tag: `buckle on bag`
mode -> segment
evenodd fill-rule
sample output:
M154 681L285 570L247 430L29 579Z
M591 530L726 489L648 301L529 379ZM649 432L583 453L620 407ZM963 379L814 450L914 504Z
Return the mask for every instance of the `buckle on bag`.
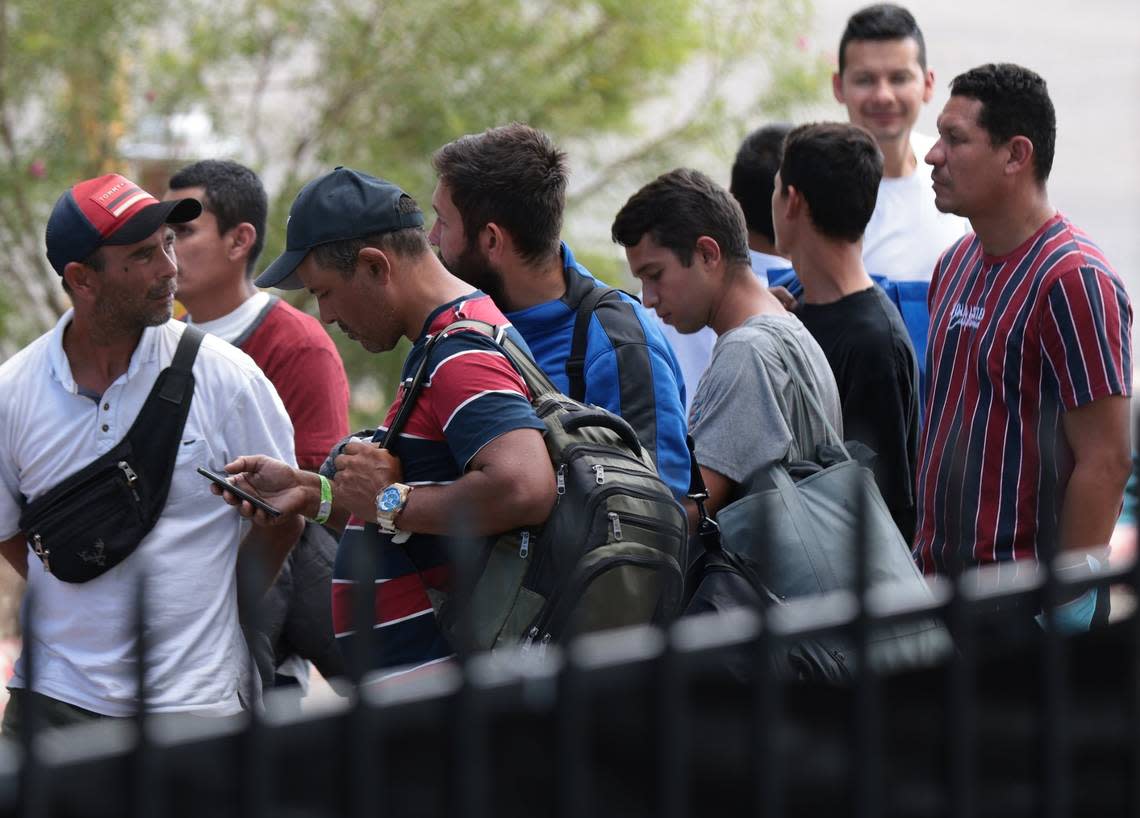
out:
M39 534L36 533L32 535L33 549L34 553L42 560L45 570L51 574L50 562L49 564L50 549L44 547Z

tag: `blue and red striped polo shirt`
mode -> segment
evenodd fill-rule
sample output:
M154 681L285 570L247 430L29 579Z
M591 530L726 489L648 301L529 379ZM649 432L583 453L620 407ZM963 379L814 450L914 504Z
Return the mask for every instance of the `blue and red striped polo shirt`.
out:
M1101 252L1085 234L1058 213L1017 249L1002 257L986 256L975 233L967 234L944 252L935 270L929 297L931 320L927 352L926 419L920 442L917 472L918 521L913 553L924 573L947 573L949 556L957 551L965 565L1036 559L1039 543L1055 549L1061 503L1072 468L1072 454L1062 429L1062 413L1107 396L1131 394L1131 305L1122 283Z
M482 447L504 433L521 428L545 429L532 408L524 381L492 340L477 332L457 332L438 342L432 350L428 379L393 450L403 465L404 482L414 486L447 483L459 479ZM368 653L370 668L407 672L445 660L453 651L436 624L429 592L448 591L451 575L449 547L482 548L488 539L414 534L403 544L395 544L373 524L351 517L342 535L334 569L332 607L334 628L341 650L350 651L354 634L352 558L355 549L370 549L376 562L374 620ZM477 292L435 309L403 365L402 381L406 384L420 366L429 336L459 319L476 319L500 326L509 324L488 296ZM403 402L403 386L375 439L380 440ZM512 338L525 349L525 342L511 329ZM462 509L456 509L456 523L461 522Z

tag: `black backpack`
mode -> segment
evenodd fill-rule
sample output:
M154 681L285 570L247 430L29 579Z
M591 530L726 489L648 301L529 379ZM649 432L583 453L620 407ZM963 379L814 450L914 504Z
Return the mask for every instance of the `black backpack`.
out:
M422 388L433 346L453 332L476 331L492 339L524 379L537 415L546 426L544 437L556 478L558 502L539 530L517 530L501 535L491 547L477 579L461 600L452 597L436 609L441 626L458 650L486 650L522 642L524 648L562 641L572 635L628 625L670 621L679 611L683 588L682 564L687 536L687 517L655 470L652 459L626 421L599 407L587 406L560 393L530 356L507 336L505 329L477 320L459 320L442 329L429 340L425 354L386 439L394 440Z

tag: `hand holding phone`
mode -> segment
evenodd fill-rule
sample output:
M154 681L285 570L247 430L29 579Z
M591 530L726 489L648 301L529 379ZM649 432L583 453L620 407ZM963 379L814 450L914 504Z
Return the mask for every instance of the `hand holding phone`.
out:
M217 473L203 467L198 467L197 472L220 486L225 491L250 503L256 508L261 510L273 518L281 515L280 511L260 498L230 482L227 475Z

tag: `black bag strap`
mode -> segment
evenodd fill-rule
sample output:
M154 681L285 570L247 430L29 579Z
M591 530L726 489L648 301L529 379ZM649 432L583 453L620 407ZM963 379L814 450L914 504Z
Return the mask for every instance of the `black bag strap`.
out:
M697 536L706 551L718 553L724 552L718 523L708 515L705 503L709 496L705 482L695 455L695 442L691 434L687 434L686 439L690 460L691 474L689 492L687 496L696 503L698 511L698 521Z
M165 503L183 428L189 411L194 389L192 366L205 333L200 329L186 325L170 365L160 372L141 409L124 438L109 451L66 478L26 507L21 517L20 527L26 531L40 516L92 475L97 473L111 463L130 458L132 468L141 471L148 479L141 484L147 495L147 506L153 514L146 531L153 527Z
M393 444L405 426L420 394L425 385L432 352L437 343L445 337L452 324L442 330L429 337L426 343L423 358L414 375L404 382L404 395L400 407L385 433L380 447L391 451Z
M506 357L523 379L531 393L532 401L540 394L557 393L557 389L545 374L506 333L507 326L500 326L476 319L457 319L429 337L425 347L424 356L414 375L404 382L405 391L401 406L384 436L381 446L389 450L404 427L422 390L426 385L427 375L431 353L437 343L456 331L474 331L488 337Z
M192 373L193 363L205 334L201 329L188 325L184 330L170 365L160 375L151 391L158 390L160 399L166 402L176 404L188 411L187 390L192 395L194 384ZM127 436L129 437L139 423L138 417ZM185 413L178 427L178 435L184 425ZM139 418L144 417L147 404L140 413Z
M595 311L602 301L613 298L620 298L620 290L609 287L595 287L586 291L576 304L569 305L576 314L569 357L566 362L565 369L569 382L568 396L579 403L584 401L586 388L584 374L589 323Z

